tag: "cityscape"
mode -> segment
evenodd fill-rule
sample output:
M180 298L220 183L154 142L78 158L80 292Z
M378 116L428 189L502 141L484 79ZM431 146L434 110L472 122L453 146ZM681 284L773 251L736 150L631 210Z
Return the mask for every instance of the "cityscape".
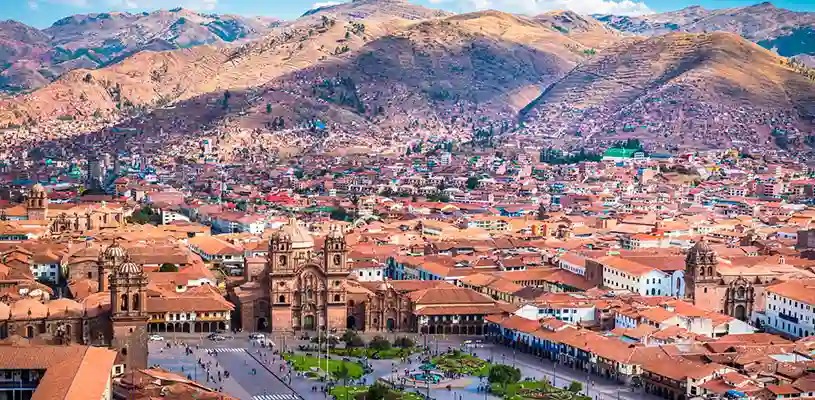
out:
M0 21L0 377L0 400L465 400L783 400L815 397L815 3L789 4L702 1L699 5L616 0L519 2L434 0L356 0L338 3L260 5L248 0L181 1L179 5L142 1L12 1L0 11L16 18ZM249 4L259 15L235 14L236 7Z

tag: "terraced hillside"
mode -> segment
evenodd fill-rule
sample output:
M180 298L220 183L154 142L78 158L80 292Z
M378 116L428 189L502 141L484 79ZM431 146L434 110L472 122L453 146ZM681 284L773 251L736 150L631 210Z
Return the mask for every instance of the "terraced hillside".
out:
M561 76L578 63L591 57L583 44L532 19L493 11L487 11L422 22L401 31L370 42L358 49L330 62L322 63L272 81L267 87L268 91L244 119L247 128L259 128L280 117L296 123L317 119L330 122L338 129L357 129L358 121L347 120L335 112L337 106L353 118L363 118L379 132L387 132L386 137L396 137L406 130L425 131L443 134L460 135L479 125L514 123L516 113L541 93L541 89ZM332 115L317 114L304 105L314 102L331 105ZM265 104L273 104L274 111L264 115Z
M626 134L638 134L676 144L724 145L733 140L741 140L754 145L773 143L771 135L775 130L784 134L783 146L800 144L802 137L810 132L812 118L815 114L815 83L794 70L782 64L783 60L770 52L733 34L724 33L702 34L682 34L676 33L647 39L633 39L626 41L575 69L551 87L525 110L522 116L531 131L567 134L578 134L598 139Z

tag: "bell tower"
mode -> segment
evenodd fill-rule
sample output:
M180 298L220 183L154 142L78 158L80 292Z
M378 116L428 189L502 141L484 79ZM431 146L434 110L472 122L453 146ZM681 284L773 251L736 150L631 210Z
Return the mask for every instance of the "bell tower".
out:
M28 220L46 220L47 216L49 199L45 189L41 184L37 183L31 189L26 200L26 211Z
M292 309L296 299L294 289L295 275L295 255L290 234L286 231L281 230L273 233L269 241L269 249L267 259L267 264L270 312L271 319L265 323L273 330L283 330L291 328Z
M328 234L325 239L323 253L323 266L326 272L326 313L328 320L328 327L334 329L344 329L347 325L347 315L348 309L346 305L347 299L346 293L347 291L346 282L349 272L347 260L348 249L344 233L339 226L332 226Z
M139 369L147 367L147 356L148 352L147 343L148 336L147 329L149 318L146 305L147 299L146 288L148 280L141 266L129 261L125 253L125 261L111 272L110 280L111 319L112 325L111 348L118 352L117 359L119 363L124 363L128 369Z
M324 266L327 273L348 273L347 256L347 247L345 237L340 228L336 225L331 227L329 234L326 237L324 245Z
M706 239L702 237L689 251L686 257L684 278L685 282L685 297L695 304L706 293L717 285L720 279L718 275L717 267L718 263L716 253L709 245Z
M109 275L121 266L125 261L127 257L126 251L114 239L113 243L101 254L97 264L97 274L98 290L101 292L109 291L110 276Z

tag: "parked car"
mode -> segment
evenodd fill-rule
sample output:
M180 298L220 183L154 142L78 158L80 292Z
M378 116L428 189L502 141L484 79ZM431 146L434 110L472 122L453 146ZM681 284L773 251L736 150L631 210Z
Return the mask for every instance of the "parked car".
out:
M266 337L264 334L260 333L253 333L249 335L249 338L255 340L265 339Z
M165 338L159 335L150 335L149 337L149 341L163 341L164 339Z

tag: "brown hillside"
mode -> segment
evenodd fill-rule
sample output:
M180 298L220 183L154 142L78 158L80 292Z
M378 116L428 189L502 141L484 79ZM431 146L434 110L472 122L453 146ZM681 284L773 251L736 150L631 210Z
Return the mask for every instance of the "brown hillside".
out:
M653 138L664 137L666 142L691 144L730 145L730 139L738 138L757 145L768 143L771 130L778 129L789 132L793 142L798 133L810 131L809 122L815 113L815 83L782 64L782 59L770 52L733 34L715 33L711 34L674 34L646 39L633 39L621 43L575 69L548 90L526 110L523 116L533 132L552 134L577 133L597 139L618 137L621 132L644 135Z

